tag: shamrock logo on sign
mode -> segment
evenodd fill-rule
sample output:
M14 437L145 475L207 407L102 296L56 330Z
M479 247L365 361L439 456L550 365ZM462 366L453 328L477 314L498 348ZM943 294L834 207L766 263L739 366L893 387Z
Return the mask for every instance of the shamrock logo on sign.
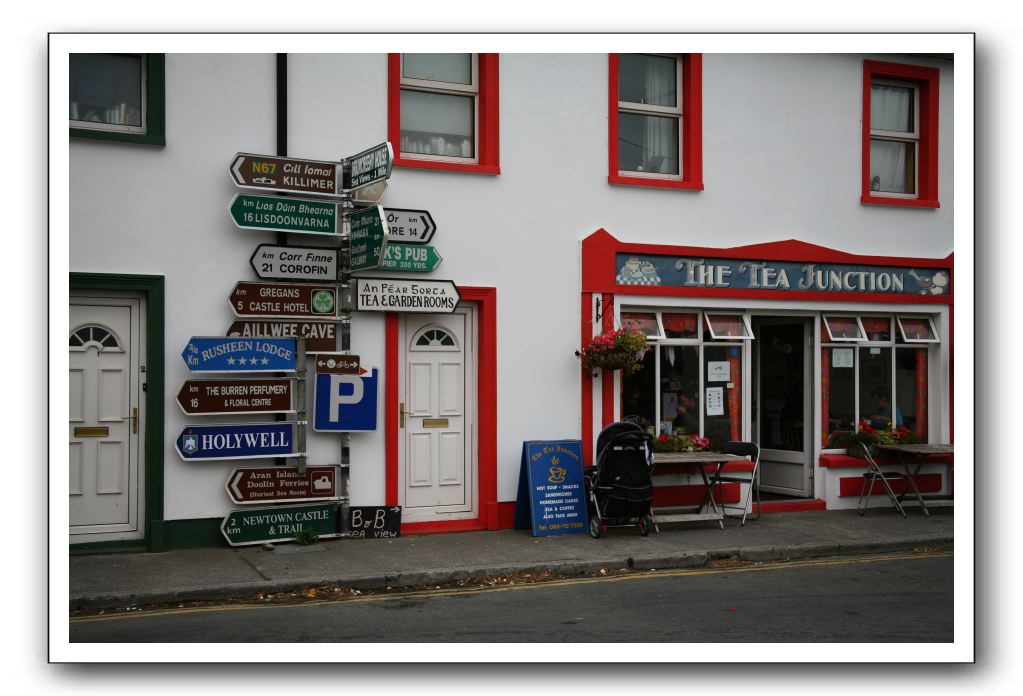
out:
M333 313L334 307L334 297L332 292L328 290L315 290L312 296L312 307L314 312L318 314L328 314Z

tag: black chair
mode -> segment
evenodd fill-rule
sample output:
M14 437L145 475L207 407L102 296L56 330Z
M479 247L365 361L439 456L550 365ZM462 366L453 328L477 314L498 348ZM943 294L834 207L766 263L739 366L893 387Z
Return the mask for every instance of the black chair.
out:
M722 449L722 453L740 456L748 456L754 465L752 470L748 472L736 472L718 477L719 484L725 482L747 484L746 495L741 497L742 501L740 505L728 505L721 503L722 509L743 509L742 520L740 526L744 526L750 506L750 498L755 498L757 507L756 516L750 519L759 519L761 506L759 480L760 449L758 445L752 442L736 441L730 441L725 443Z
M872 455L870 446L863 442L859 443L863 451L864 456L868 464L868 469L863 475L864 479L857 505L857 511L861 516L865 514L875 482L880 480L884 489L891 500L896 510L900 512L905 519L907 514L889 483L890 480L905 480L906 476L902 473L882 471Z

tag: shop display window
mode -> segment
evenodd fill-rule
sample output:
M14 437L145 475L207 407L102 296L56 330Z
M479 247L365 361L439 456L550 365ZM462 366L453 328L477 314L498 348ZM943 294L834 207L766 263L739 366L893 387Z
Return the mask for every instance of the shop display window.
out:
M897 318L899 329L901 339L908 343L938 343L939 339L933 323L929 317L909 317L899 316Z
M866 333L866 340L872 342L887 342L892 340L891 327L891 317L887 316L864 316L859 318Z
M680 313L664 312L662 315L662 321L665 338L695 339L699 337L698 330L698 325L699 315L696 313Z
M621 326L626 329L637 330L645 334L649 338L659 338L663 337L658 320L657 314L653 312L622 312L620 316Z
M745 315L736 313L705 313L707 330L711 339L734 339L751 340L753 336L749 321Z
M825 341L862 341L866 339L866 335L862 324L859 317L855 316L846 316L828 315L823 315L824 337Z

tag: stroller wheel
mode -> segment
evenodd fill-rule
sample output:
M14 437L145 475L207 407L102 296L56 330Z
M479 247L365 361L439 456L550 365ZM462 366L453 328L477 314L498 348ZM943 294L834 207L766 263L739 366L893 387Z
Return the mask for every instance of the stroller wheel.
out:
M600 521L597 517L591 517L589 523L589 531L591 536L596 539L601 537L602 531Z
M644 515L638 520L637 526L642 536L648 536L650 532L652 525L652 521L649 515Z

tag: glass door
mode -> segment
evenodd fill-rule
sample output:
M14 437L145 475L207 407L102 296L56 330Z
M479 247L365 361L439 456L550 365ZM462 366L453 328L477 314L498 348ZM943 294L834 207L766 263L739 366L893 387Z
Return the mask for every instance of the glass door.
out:
M811 456L812 410L809 342L812 326L811 320L797 317L754 317L754 359L755 381L754 436L761 449L761 491L808 498L812 494L811 477Z

